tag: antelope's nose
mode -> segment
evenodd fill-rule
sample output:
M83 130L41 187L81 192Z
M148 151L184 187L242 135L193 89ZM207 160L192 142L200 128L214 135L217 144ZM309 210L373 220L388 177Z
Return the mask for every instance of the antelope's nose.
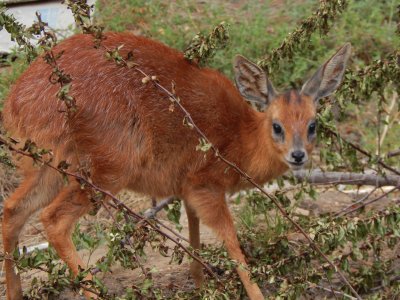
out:
M295 150L297 151L293 151L291 155L295 162L297 163L301 163L303 160L305 156L305 152L300 150Z

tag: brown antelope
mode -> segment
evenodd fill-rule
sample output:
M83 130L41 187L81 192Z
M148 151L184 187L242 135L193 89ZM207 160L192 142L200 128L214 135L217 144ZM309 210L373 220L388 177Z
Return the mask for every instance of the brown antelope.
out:
M199 221L210 227L223 242L231 257L242 265L246 265L236 234L233 221L224 194L247 186L238 174L213 156L195 150L199 142L197 133L182 125L183 115L177 110L170 112L166 95L151 84L143 84L141 80L143 76L133 69L117 65L104 57L104 50L93 48L93 37L89 35L77 35L67 39L54 48L55 53L65 52L58 60L59 67L73 77L70 93L77 101L78 111L69 119L62 113L63 103L55 98L59 87L48 81L53 68L39 58L26 70L13 87L4 106L4 125L11 134L21 139L32 139L41 147L54 150L54 166L63 159L75 166L83 162L90 167L91 178L97 186L114 193L126 188L156 197L178 196L183 198L189 222L190 242L194 249L200 248ZM107 33L102 44L110 50L124 44L119 53L125 58L131 50L135 61L147 74L156 75L162 85L169 87L173 80L176 84L176 92L196 124L227 159L233 162L259 183L264 183L279 176L289 169L298 169L306 163L313 148L316 136L316 103L318 99L329 95L340 85L350 53L350 45L346 44L320 68L304 85L300 91L293 90L277 94L267 76L257 65L238 55L234 60L235 78L238 89L227 78L216 71L198 66L184 59L183 54L156 41L126 33ZM28 159L18 158L24 174L24 181L4 204L3 239L5 253L12 253L17 244L19 234L29 215L42 208L41 219L49 241L74 274L78 273L78 266L84 266L71 240L71 231L80 217L90 211L92 204L87 193L73 179L65 186L61 175L45 166L36 167ZM7 299L22 299L21 280L11 260L5 260ZM264 299L259 287L251 281L247 269L239 266L237 271L250 299ZM201 286L203 279L201 264L195 261L189 267L197 288ZM260 112L251 107L244 99L252 101L265 110Z

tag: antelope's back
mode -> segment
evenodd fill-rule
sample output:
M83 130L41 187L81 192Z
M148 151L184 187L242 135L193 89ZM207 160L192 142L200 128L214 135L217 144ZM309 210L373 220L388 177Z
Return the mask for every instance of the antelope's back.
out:
M170 89L173 80L176 85L176 92L196 123L223 152L240 133L240 124L245 121L249 108L229 80L217 72L209 69L201 69L183 58L183 54L160 43L127 33L107 33L100 49L94 48L93 36L87 35L77 35L64 41L54 48L55 53L63 53L57 61L59 67L72 77L72 84L69 94L75 98L78 108L77 113L69 120L65 114L65 105L55 96L61 86L48 82L52 69L42 58L38 58L19 79L12 89L4 107L4 121L6 129L13 135L22 138L30 138L41 147L50 148L65 159L75 152L82 156L87 156L91 164L101 166L115 172L127 169L149 170L149 174L157 168L166 176L171 168L177 168L178 174L186 172L184 165L203 164L205 154L194 151L198 141L198 135L182 125L183 115L178 108L171 112L168 97L151 83L143 84L141 80L143 76L136 69L117 65L115 61L107 59L105 55L107 49L111 50L123 45L119 52L122 57L127 57L130 51L133 55L133 62L149 75L155 75L162 85ZM121 178L108 178L112 181L117 181Z

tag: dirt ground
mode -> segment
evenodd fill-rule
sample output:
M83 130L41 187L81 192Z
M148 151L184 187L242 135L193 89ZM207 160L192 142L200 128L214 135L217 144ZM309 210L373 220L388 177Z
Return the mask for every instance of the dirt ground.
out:
M169 263L170 258L161 256L158 252L154 252L150 247L146 253L147 259L143 266L157 270L153 275L156 286L162 288L167 289L178 284L180 288L189 289L195 288L189 277L189 263L186 261L180 265ZM132 283L139 282L143 279L139 271L126 270L121 267L113 267L111 277L109 273L102 278L109 289L110 293L120 294L123 289L130 286ZM23 230L20 237L20 247L27 246L34 246L46 242L46 238L43 229L42 225L39 220L39 212L28 221ZM126 191L119 194L119 198L135 211L142 211L151 207L151 201L148 197L130 192ZM80 221L81 228L86 228L90 223L97 222L111 223L105 211L100 210L96 216L85 216ZM94 263L105 254L107 250L105 246L101 246L90 256L86 250L80 251L81 258L90 265ZM45 278L45 272L35 271L34 272L24 273L21 278L24 290L28 289L31 281L34 277ZM201 231L202 241L205 243L219 243L211 231L203 225ZM0 300L6 299L5 294L5 274L2 262L0 272ZM187 219L183 209L180 223L183 227L181 233L183 237L188 237L188 228ZM70 291L64 291L61 295L60 299L85 299L80 296ZM163 210L157 215L170 229L175 227L168 221ZM2 217L2 206L1 204L0 215ZM2 249L2 238L1 236L0 246Z
M169 263L170 259L148 249L147 253L147 258L146 267L157 270L154 274L153 278L156 286L168 290L172 287L187 290L193 289L194 285L189 276L189 262L186 260L180 265ZM362 197L363 190L357 191L339 191L331 189L321 190L317 200L306 200L302 203L299 213L309 215L316 215L328 212L336 212L352 203L356 199ZM139 271L134 271L126 270L121 267L114 267L111 274L105 275L104 280L110 292L118 294L133 283L138 282L142 279ZM41 224L38 219L38 215L36 215L29 220L22 233L20 240L20 246L26 246L37 245L46 241ZM127 205L136 211L141 211L151 206L151 201L147 197L129 192L124 192L119 195ZM81 219L81 228L85 228L92 222L110 222L109 218L107 218L105 212L100 211L96 216L86 216ZM84 251L80 252L84 261L90 264L94 262L106 253L106 248L103 246L98 249L89 257L88 253ZM211 231L204 226L201 226L201 234L202 242L206 244L212 244L219 243ZM27 290L33 277L45 276L45 274L38 272L32 272L22 275L23 288ZM0 299L5 299L5 280L3 267L1 267L0 274ZM397 195L381 200L375 204L376 208L383 207L392 201L399 199L400 195ZM183 228L181 235L188 237L188 226L186 216L182 209L181 224ZM80 296L70 291L62 292L61 299L81 299ZM168 222L164 212L160 212L157 216L173 229L173 225ZM231 211L234 213L239 209L230 200ZM328 295L321 295L323 297Z

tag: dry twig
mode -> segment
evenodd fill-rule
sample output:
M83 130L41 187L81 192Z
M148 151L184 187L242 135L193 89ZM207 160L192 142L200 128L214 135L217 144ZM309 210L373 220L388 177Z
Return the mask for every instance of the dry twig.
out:
M9 150L24 156L29 157L35 161L35 162L40 163L60 173L60 174L69 176L75 179L82 185L85 187L88 187L100 193L104 196L109 197L120 211L124 212L133 217L138 221L142 221L154 230L171 241L178 246L186 253L201 264L205 268L209 274L219 281L218 277L211 269L200 257L193 253L186 247L177 239L166 233L159 228L148 219L137 213L133 211L112 194L109 192L97 186L90 180L84 177L80 174L74 173L58 167L53 166L50 162L44 160L36 155L22 150L15 147L9 142L0 136L0 144L6 146Z
M135 65L134 69L141 73L146 78L150 79L153 85L165 93L168 97L168 98L174 102L184 114L187 124L191 124L191 126L206 143L210 145L210 149L214 152L215 156L222 161L239 174L246 180L274 203L283 216L291 222L294 226L308 241L310 245L316 252L320 254L325 261L337 272L340 278L358 299L362 299L355 290L345 276L321 250L297 222L292 218L289 215L283 207L275 197L266 192L264 188L255 182L248 174L243 171L234 163L228 160L220 154L219 150L213 145L204 133L195 123L191 115L182 104L174 93L171 92L159 83L156 76L151 76Z

